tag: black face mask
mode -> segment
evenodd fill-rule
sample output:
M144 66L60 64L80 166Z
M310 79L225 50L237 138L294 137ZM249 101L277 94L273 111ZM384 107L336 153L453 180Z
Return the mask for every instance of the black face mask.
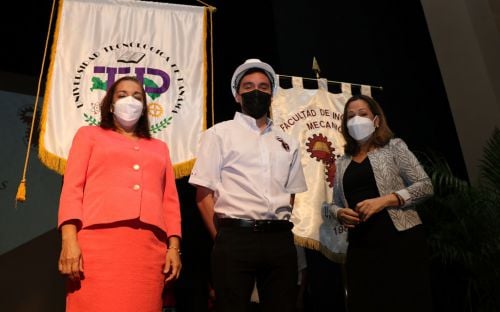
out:
M242 111L246 114L256 119L263 117L268 111L271 103L271 94L255 89L255 90L241 94L242 100Z

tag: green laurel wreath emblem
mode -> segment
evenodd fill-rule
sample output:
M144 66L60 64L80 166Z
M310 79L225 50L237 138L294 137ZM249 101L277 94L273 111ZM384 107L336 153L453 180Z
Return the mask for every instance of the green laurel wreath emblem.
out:
M161 121L150 126L150 130L152 133L156 133L159 132L164 129L171 123L172 117L172 116L162 119Z

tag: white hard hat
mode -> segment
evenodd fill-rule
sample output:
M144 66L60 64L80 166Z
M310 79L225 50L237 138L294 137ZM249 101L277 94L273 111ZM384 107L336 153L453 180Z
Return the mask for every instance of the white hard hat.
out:
M231 82L231 89L234 97L236 96L239 83L242 78L247 71L251 69L255 68L263 70L270 80L273 94L276 86L275 80L276 82L276 76L275 72L271 66L267 63L263 62L259 59L247 59L244 63L237 67L232 77Z

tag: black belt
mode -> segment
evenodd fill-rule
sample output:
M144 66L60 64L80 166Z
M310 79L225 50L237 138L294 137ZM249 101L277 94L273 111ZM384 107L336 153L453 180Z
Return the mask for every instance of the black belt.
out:
M265 232L271 232L291 230L293 227L293 223L289 221L285 220L250 220L230 218L221 218L217 220L217 225L222 228L241 228L250 229L254 231Z

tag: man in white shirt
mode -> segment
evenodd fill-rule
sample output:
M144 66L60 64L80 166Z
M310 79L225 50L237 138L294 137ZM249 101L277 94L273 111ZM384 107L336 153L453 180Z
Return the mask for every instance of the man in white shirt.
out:
M249 59L235 70L231 83L231 88L236 101L241 107L242 113L237 112L233 120L219 123L207 130L202 137L195 165L188 182L197 187L196 200L202 217L214 241L212 256L212 275L216 298L216 311L245 311L249 302L253 287L256 281L259 294L260 303L264 311L294 311L295 305L297 274L297 255L291 230L294 225L289 221L295 193L306 191L306 184L300 160L299 142L274 126L268 115L273 92L276 88L276 75L271 66L257 59Z

